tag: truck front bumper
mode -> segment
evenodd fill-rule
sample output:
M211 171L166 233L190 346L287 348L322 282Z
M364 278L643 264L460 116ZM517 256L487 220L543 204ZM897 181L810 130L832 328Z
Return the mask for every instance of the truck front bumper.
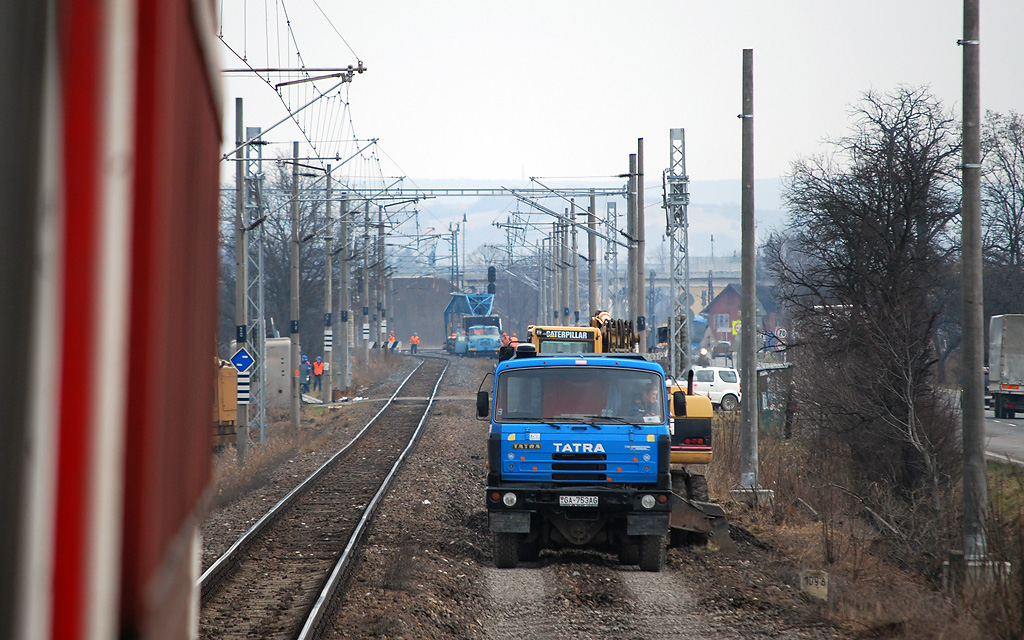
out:
M544 488L528 485L515 484L486 488L486 498L491 530L496 532L529 533L532 514L538 514L543 517L558 516L573 520L603 519L608 520L625 519L630 535L643 535L667 532L672 506L671 491L651 489L616 489L600 487ZM566 506L567 502L592 501L596 498L596 504L585 506ZM515 497L514 501L505 497L509 494Z

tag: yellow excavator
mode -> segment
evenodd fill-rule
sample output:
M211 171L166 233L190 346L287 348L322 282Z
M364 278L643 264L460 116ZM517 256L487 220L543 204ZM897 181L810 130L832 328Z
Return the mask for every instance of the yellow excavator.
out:
M671 450L670 454L673 500L670 540L673 545L706 543L710 536L719 547L732 546L724 510L720 505L710 502L707 480L701 471L712 461L712 406L710 398L693 392L693 374L690 370L685 384L669 381L666 388L671 416ZM638 352L638 337L630 320L614 319L608 311L599 311L590 318L589 326L551 326L529 325L527 336L538 354L571 353L621 353Z
M538 354L567 353L573 354L586 353L638 353L638 335L634 332L632 321L613 318L608 311L599 311L589 320L589 326L530 325L527 330L527 340L534 345Z
M689 371L686 386L671 381L667 382L671 420L671 440L670 455L673 501L673 507L670 520L670 543L674 546L686 544L704 544L711 536L720 548L732 546L725 513L719 504L710 502L707 479L700 471L712 461L712 421L713 411L710 399L693 392L693 372Z

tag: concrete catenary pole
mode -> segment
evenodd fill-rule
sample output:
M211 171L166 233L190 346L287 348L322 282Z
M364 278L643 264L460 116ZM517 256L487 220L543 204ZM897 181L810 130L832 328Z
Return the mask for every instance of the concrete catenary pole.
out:
M334 326L333 321L333 232L332 205L332 166L328 163L326 174L327 181L326 196L325 273L325 315L324 338L324 362L330 369L323 378L323 394L322 399L324 403L331 402L333 389L332 378L336 369L333 345Z
M545 284L543 276L544 272L543 254L544 240L542 237L537 245L536 249L538 293L538 303L536 316L534 320L534 324L543 324L545 301Z
M598 267L600 258L598 254L596 230L596 195L591 191L588 212L588 226L590 230L588 237L588 316L593 316L599 309Z
M539 320L539 324L548 324L551 318L552 298L552 292L550 276L550 237L545 237L542 241L542 246L540 258L541 272L541 276L544 288L544 306L541 312Z
M560 313L561 320L560 324L569 324L571 295L570 284L570 271L571 263L569 260L569 226L567 222L560 225L559 241L560 249L560 255L559 262L561 270L560 296ZM565 216L568 217L568 209L565 209Z
M378 289L379 293L381 326L380 337L382 347L388 347L387 337L392 328L388 315L391 299L385 263L385 237L384 226L378 217ZM383 208L379 211L383 212Z
M550 261L552 269L551 279L552 283L552 298L551 302L552 312L550 324L558 325L559 323L561 300L561 274L559 256L559 250L560 226L558 222L553 222L550 241Z
M640 326L646 327L645 264L645 253L646 249L645 234L644 189L644 156L643 139L639 137L638 142L636 173L636 203L635 208L636 224L635 228L637 241L635 272L636 283L635 290L636 300L635 304L636 321L638 330L639 348L642 353L647 351L647 329L640 330Z
M351 350L353 343L352 327L354 323L350 321L351 311L350 268L349 262L350 254L350 248L348 214L348 202L347 197L343 197L340 204L340 230L341 248L340 271L341 277L339 311L341 325L339 350L340 356L339 386L347 395L350 391L351 385Z
M742 88L741 224L741 380L745 395L745 401L741 403L741 467L740 488L759 489L758 478L758 440L755 326L756 301L755 290L754 186L753 73L753 49L743 49L742 68Z
M983 363L984 335L980 178L981 170L980 121L980 89L979 0L964 0L963 79L963 104L962 283L963 378L962 415L964 527L964 557L969 560L984 560L987 555L986 525L987 517L987 484L984 445L985 436Z
M571 262L572 272L571 280L572 292L572 316L573 324L578 324L580 315L580 299L578 258L579 254L578 247L578 233L576 221L576 208L574 198L571 202L571 218L572 222L571 233L571 244L572 258Z
M364 208L364 221L362 251L362 274L360 292L360 299L362 307L362 319L363 361L364 365L369 366L369 349L372 336L369 331L370 311L370 302L369 251L370 235L369 205L367 201Z
M550 267L549 248L550 237L546 236L542 239L539 259L540 265L540 274L543 290L543 306L539 314L538 320L538 324L547 325L551 316L550 311L552 294L550 281L548 276Z
M291 210L291 244L290 267L291 282L290 291L290 316L291 364L292 383L291 388L291 419L290 424L293 431L297 432L300 426L300 406L301 402L300 375L300 346L299 321L300 317L299 302L299 250L300 246L299 225L299 190L298 186L299 178L299 142L295 141L293 147L292 195Z
M235 251L236 272L235 295L236 347L241 348L247 346L247 331L248 327L247 306L248 272L248 249L246 209L244 146L243 98L236 98L236 145L239 149L236 153L236 184L235 207L236 214ZM245 463L248 453L248 404L239 404L236 421L236 454L239 465ZM262 357L262 354L255 354L255 357Z
M627 274L625 279L627 286L626 299L627 309L627 318L635 324L637 315L636 296L637 273L636 268L637 240L636 221L636 188L637 158L636 154L629 154L629 169L627 191L627 234L629 238L629 248L627 252Z
M373 314L373 325L372 338L377 344L379 350L383 353L386 342L383 332L386 322L383 317L384 309L383 272L382 264L383 260L382 206L378 204L378 212L376 228L377 232L373 254L376 268L373 272L374 276L373 296L374 306L371 310Z

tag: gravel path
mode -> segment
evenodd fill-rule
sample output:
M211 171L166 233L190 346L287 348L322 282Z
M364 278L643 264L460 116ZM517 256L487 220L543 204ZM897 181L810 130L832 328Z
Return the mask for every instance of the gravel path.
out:
M678 548L669 550L666 570L658 575L622 566L610 555L587 551L543 553L538 561L514 570L494 570L483 498L487 423L476 419L473 398L485 373L493 370L494 360L455 359L441 387L440 397L418 446L395 479L367 538L365 554L333 621L332 638L421 638L470 639L615 638L638 639L675 638L842 638L825 621L819 606L798 593L795 570L781 556L738 529L736 552L728 555L711 548ZM343 438L344 431L356 428L356 414L334 410L320 437L297 448L302 455L288 458L266 475L280 484L299 474L306 446L314 456ZM242 527L242 508L214 510L204 527L207 546L229 545L226 532ZM233 503L264 504L278 487L261 486L252 488Z

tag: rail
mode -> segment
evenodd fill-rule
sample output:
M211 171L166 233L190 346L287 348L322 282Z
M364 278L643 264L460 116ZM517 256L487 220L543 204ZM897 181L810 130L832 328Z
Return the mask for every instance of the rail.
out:
M277 601L295 601L287 606L291 614L277 616L281 629L258 629L272 635L283 632L292 637L301 625L301 638L315 637L332 600L341 585L372 517L401 465L418 440L449 364L448 359L425 356L380 409L351 440L272 507L202 574L198 583L203 609L204 633L216 635L227 632L233 612L250 608L238 592L253 591L251 583L260 582L259 591L264 597L281 598L276 590L290 594ZM364 482L352 504L329 504L331 500L344 499L356 493L338 489L338 482ZM296 553L305 577L298 578L299 588L289 584L289 563L296 562ZM424 398L412 406L400 397L425 384L424 390L412 394ZM338 546L332 537L345 541L344 549L336 560L332 560ZM439 371L434 366L423 368L428 361L444 361ZM365 474L376 474L373 478L352 480ZM342 522L331 522L330 518L340 513ZM375 455L380 457L376 470L372 470ZM359 518L356 526L347 532L351 522ZM395 446L373 444L384 441ZM388 430L400 430L400 437ZM259 618L249 612L246 617ZM244 629L233 629L244 635ZM292 550L299 544L301 551Z

